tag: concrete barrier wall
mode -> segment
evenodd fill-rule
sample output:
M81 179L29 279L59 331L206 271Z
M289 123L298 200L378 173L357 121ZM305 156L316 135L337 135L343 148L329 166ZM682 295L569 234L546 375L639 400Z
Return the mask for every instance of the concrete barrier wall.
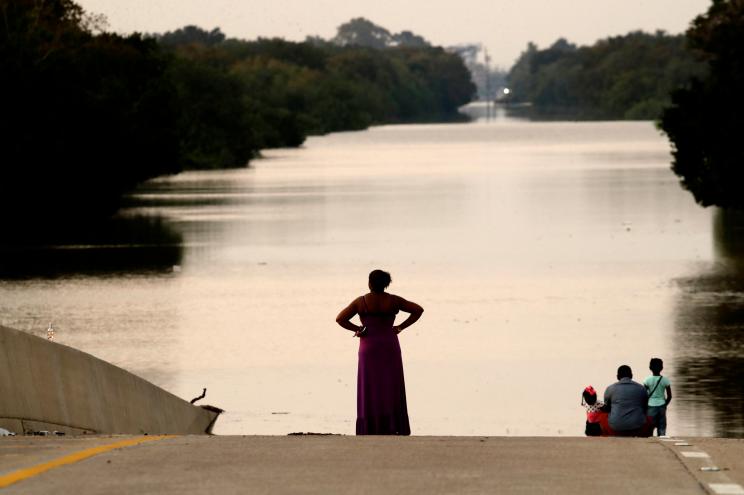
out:
M23 332L0 326L0 425L18 433L20 429L54 429L71 433L198 434L208 432L219 413L195 406L139 377L84 352Z

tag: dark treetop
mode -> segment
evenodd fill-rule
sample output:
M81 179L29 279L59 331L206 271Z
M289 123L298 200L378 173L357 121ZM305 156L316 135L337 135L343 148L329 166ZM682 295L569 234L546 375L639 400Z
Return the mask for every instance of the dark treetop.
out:
M696 18L686 35L690 44L707 63L707 74L691 80L687 86L674 92L672 96L673 106L664 112L660 125L672 143L674 159L672 170L681 178L681 185L690 191L698 203L704 206L715 205L726 208L744 209L744 195L741 188L744 183L744 148L742 140L744 125L744 11L744 0L715 0L707 13Z

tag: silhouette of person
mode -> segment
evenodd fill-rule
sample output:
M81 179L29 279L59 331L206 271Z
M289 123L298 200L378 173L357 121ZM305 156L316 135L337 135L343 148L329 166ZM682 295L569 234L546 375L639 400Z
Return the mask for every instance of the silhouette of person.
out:
M390 274L381 270L373 270L369 275L368 285L370 292L353 300L336 318L338 324L360 338L357 384L357 410L356 435L410 435L410 429L407 407L401 351L398 338L398 334L416 322L424 311L422 307L399 296L384 292L392 280ZM400 310L410 314L399 326L394 324L396 315ZM357 326L350 321L358 313L363 326Z

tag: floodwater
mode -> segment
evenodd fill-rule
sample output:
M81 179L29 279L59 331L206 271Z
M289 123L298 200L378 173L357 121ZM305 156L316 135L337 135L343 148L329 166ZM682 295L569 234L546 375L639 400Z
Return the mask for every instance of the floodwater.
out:
M58 342L82 349L140 375L188 400L208 388L206 402L227 409L214 430L220 434L281 434L302 431L354 434L357 341L333 321L338 311L365 290L368 271L382 267L394 275L390 291L421 304L427 310L419 322L401 334L409 409L414 435L582 435L584 416L579 394L589 383L601 391L613 381L618 364L631 364L637 379L645 378L650 357L663 357L675 396L669 411L669 434L744 436L744 262L741 222L734 217L698 207L669 170L669 144L650 122L541 123L501 119L465 124L388 126L309 139L304 148L271 150L245 170L186 173L153 181L138 190L109 230L79 241L5 252L0 263L0 323L45 336L48 323L53 320Z

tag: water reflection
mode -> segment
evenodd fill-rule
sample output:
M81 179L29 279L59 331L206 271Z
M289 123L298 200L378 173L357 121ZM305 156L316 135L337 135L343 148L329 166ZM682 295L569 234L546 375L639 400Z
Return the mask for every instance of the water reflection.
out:
M123 273L131 274L170 271L181 264L183 247L182 235L159 217L123 216L79 230L54 232L44 236L23 236L12 242L8 240L0 244L0 279L21 279L41 277L55 277L71 275L96 275Z
M124 261L60 263L21 257L4 263L4 269L63 276L0 280L0 324L43 332L54 319L59 341L118 364L189 400L207 386L209 401L231 412L218 422L218 433L283 434L292 431L353 432L356 344L332 322L338 308L363 289L368 270L382 266L394 272L394 292L413 296L427 307L426 322L403 338L410 405L418 434L582 434L576 390L588 383L606 386L619 362L627 362L641 375L652 352L665 358L677 391L671 424L674 434L707 434L697 412L713 415L705 395L676 388L715 375L708 371L673 374L676 365L687 370L700 363L698 349L714 368L719 347L706 351L710 334L691 335L709 322L699 288L726 256L712 254L710 213L696 206L668 169L670 147L650 123L534 123L504 119L463 125L385 126L368 131L311 138L301 150L270 150L248 169L186 173L149 182L131 195L122 230L134 215L164 220L137 220L140 232L81 239L70 235L48 250L121 252L132 268L121 270ZM671 288L668 280L688 272L692 263L700 274ZM564 373L561 380L551 380L557 369ZM720 280L712 292L721 297Z
M694 276L678 280L680 290L676 303L675 371L678 380L675 395L681 398L679 406L687 415L707 424L697 425L698 429L718 436L744 437L744 212L718 211L714 216L714 262L707 264Z
M171 298L163 298L160 287L172 285L179 277L177 271L183 260L183 236L171 223L159 216L123 215L102 223L53 232L31 232L0 242L0 323L44 337L47 324L52 320L57 330L55 341L80 349L128 370L170 390L177 386L178 376L179 308Z

